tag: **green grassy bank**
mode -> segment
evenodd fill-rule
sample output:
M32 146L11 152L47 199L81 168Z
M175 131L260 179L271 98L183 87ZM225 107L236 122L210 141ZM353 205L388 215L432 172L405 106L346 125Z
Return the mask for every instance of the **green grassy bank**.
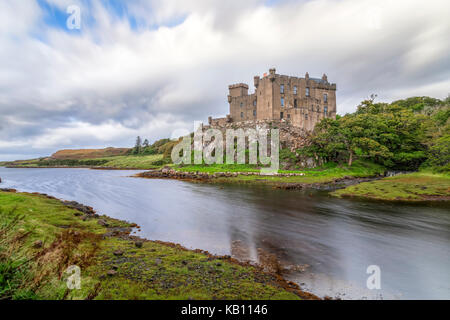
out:
M343 165L339 165L335 163L328 163L317 168L300 170L280 170L279 174L288 174L292 173L304 175L300 176L270 176L248 175L239 175L236 177L223 177L212 180L216 182L268 184L291 183L307 184L328 183L345 178L364 178L376 176L384 174L386 169L382 166L367 162L359 161L355 161L352 166ZM194 165L173 167L176 170L186 172L204 172L211 174L222 172L237 172L241 173L250 172L260 172L259 167L248 165L215 165Z
M450 200L450 174L435 174L428 172L419 172L416 173L400 175L370 182L366 182L333 192L332 195L340 197L358 197L382 200L413 201L442 200Z
M0 191L0 299L202 299L297 299L310 296L302 293L291 284L287 283L279 276L262 272L259 268L238 263L226 257L216 257L199 252L186 250L180 246L149 241L142 241L127 234L130 224L106 217L99 217L92 214L86 215L56 199L44 196ZM71 264L81 267L81 289L68 290L66 283L68 275L64 272Z

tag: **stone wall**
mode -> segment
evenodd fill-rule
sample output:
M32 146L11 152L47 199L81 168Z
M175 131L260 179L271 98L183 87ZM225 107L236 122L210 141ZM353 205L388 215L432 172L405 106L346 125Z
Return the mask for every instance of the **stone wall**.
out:
M211 128L220 130L225 140L227 129L235 129L233 130L242 129L256 129L257 127L269 129L279 129L280 137L280 148L287 148L292 151L308 146L310 142L309 138L310 134L308 131L302 128L293 126L289 120L284 119L282 120L266 120L246 121L238 122L216 121L212 121L211 124L207 126L203 126L204 131Z

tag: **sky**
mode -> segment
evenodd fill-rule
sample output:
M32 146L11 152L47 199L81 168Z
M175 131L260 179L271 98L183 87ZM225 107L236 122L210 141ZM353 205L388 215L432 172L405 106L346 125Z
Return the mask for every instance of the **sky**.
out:
M325 72L330 82L337 83L337 106L339 114L353 112L361 101L373 94L378 94L378 100L387 102L411 96L425 95L443 99L450 93L450 1L446 0L309 0L218 0L126 0L0 0L0 160L27 159L50 155L59 149L78 148L131 147L138 135L153 141L175 135L184 130L192 130L194 121L207 122L208 116L225 116L229 110L227 99L229 83L247 82L253 92L253 76L263 74L275 66L277 73L303 77L307 71L311 77L321 77ZM79 8L79 17L69 8Z

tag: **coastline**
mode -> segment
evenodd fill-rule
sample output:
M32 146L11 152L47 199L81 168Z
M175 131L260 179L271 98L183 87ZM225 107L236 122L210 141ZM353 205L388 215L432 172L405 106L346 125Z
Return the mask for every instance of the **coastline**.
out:
M392 177L387 177L379 171L363 174L357 174L350 172L347 176L340 173L329 173L325 177L315 176L312 172L282 173L275 175L263 175L256 171L246 171L242 172L232 171L221 172L193 171L185 171L181 168L166 167L149 169L123 167L119 168L90 166L80 167L59 166L55 167L39 167L33 166L25 167L7 166L6 168L44 169L42 168L67 169L78 168L82 169L103 170L144 171L131 176L132 177L150 179L169 179L198 183L254 185L261 185L284 190L295 190L310 189L330 191L331 196L350 199L362 199L378 201L403 202L443 202L450 201L450 174L435 174L425 171L410 173L402 173ZM429 188L429 186L444 179L444 184L439 188ZM412 176L417 178L397 185L396 180L408 179ZM323 172L327 172L326 168Z
M274 188L288 190L297 190L309 188L325 190L335 189L340 187L342 188L351 185L384 178L382 176L362 177L345 176L343 177L333 177L322 181L308 182L303 182L300 180L312 180L306 174L302 173L297 174L293 173L282 173L275 175L264 175L257 172L223 172L210 174L205 172L187 172L170 169L164 169L147 171L136 174L131 177L150 179L166 179L186 181L200 183L238 184L261 185L266 185Z
M138 225L104 216L97 215L94 209L72 201L65 201L45 194L33 193L22 193L12 189L0 189L0 204L2 209L8 208L9 200L15 200L15 209L5 215L10 216L22 202L29 202L34 207L21 207L24 211L33 212L42 204L58 210L52 214L42 213L37 221L38 225L49 218L66 221L64 225L45 226L56 232L50 232L44 236L54 241L42 239L43 235L34 235L35 231L27 232L21 228L11 227L10 234L2 232L2 244L11 240L10 246L30 255L32 265L30 269L41 282L36 290L43 298L56 299L54 287L56 282L60 291L64 286L61 282L62 272L70 263L81 264L86 281L81 292L64 290L64 299L130 299L130 292L142 291L139 296L144 299L173 298L183 299L187 298L202 299L320 299L313 294L302 291L298 285L283 278L274 266L265 266L239 261L229 256L217 256L200 249L192 250L174 243L145 239L132 235L133 228L140 229ZM175 290L173 282L182 283L189 278L195 289L185 291ZM47 261L59 251L61 246L65 248L67 257L54 258L64 260L64 266L59 262ZM46 275L40 275L41 258L54 267L52 271L46 270ZM206 292L210 290L202 284L205 278L210 278L214 296ZM7 249L8 254L0 256L0 260L13 259L15 254ZM235 290L220 292L222 283L231 286ZM163 288L155 284L157 275L165 280ZM150 287L156 286L159 290L142 288L142 280ZM123 286L124 292L114 292L114 286ZM147 268L134 268L133 260L136 265L146 264ZM83 245L84 249L79 253L79 245ZM172 283L166 289L167 281Z
M87 166L40 166L42 167L36 166L4 166L4 168L13 169L81 169L102 170L127 170L131 171L140 170L154 170L155 168L144 168L123 167L109 167Z
M366 182L332 192L331 195L336 197L345 198L366 199L376 201L403 202L411 203L426 202L446 202L450 201L450 174L439 174L423 171L407 174L403 174L374 181Z

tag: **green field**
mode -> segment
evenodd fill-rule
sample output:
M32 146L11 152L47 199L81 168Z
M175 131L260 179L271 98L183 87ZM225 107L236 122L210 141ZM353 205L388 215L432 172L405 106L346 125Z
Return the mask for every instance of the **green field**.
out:
M104 164L100 167L123 168L150 169L156 168L160 166L164 155L158 154L156 155L139 155L135 156L131 155L127 156L120 156L108 158L103 158L109 161Z
M419 172L415 173L395 176L375 181L363 183L333 192L332 195L340 197L358 197L382 200L396 200L413 201L436 200L450 200L450 174L435 174L427 172Z
M69 208L58 200L39 195L0 192L0 299L49 299L53 300L66 299L299 299L301 294L298 290L292 289L278 276L265 273L252 266L238 264L226 258L220 258L184 249L178 246L148 241L143 242L142 247L135 245L138 240L119 233L130 224L105 217L96 218L91 216L87 219L77 210ZM69 290L66 285L68 275L64 272L71 264L81 267L81 289ZM99 224L99 218L107 223L108 227Z

